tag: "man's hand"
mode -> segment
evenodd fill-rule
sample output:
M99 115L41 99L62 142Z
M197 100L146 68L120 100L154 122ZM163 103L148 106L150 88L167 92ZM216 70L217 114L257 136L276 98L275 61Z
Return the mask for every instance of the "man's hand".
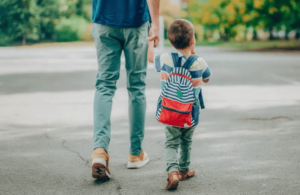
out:
M148 42L154 41L154 47L158 47L157 46L159 42L159 10L160 0L147 0L148 5L151 17L152 22L150 31L149 32L150 37L148 38ZM162 38L163 40L163 37Z
M151 36L148 38L148 42L154 41L154 47L158 47L157 46L159 43L159 27L154 25L150 28L149 35Z

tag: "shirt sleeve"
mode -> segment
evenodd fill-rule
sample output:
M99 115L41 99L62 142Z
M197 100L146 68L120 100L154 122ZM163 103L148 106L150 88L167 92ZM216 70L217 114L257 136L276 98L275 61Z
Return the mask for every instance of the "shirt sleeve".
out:
M201 66L203 67L203 71L202 76L203 80L205 80L209 78L212 74L212 72L210 68L207 64L205 60L201 58L199 59L201 59L200 62Z
M161 55L155 55L154 58L155 70L156 72L160 72L161 70Z

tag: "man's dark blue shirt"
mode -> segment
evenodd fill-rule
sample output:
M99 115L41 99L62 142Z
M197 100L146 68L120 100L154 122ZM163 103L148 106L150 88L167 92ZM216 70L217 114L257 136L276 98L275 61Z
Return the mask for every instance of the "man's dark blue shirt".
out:
M150 20L150 16L148 6L146 0L93 0L93 9L92 20L93 22L109 26L121 28L128 28L141 26L141 25Z

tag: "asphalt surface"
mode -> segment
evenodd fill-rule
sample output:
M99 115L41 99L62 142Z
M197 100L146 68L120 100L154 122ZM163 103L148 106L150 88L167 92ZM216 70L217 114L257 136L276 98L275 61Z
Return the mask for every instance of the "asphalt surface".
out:
M300 194L300 52L246 52L224 51L217 48L201 47L196 49L197 53L204 58L211 67L213 72L210 82L202 87L206 108L201 113L200 123L194 133L191 166L196 172L196 176L190 180L181 182L177 191L169 192L165 190L166 178L164 156L164 127L155 120L155 106L160 90L159 75L154 70L154 66L149 64L147 79L147 115L144 148L150 157L150 163L138 170L130 170L126 168L129 140L127 105L126 77L123 58L120 78L114 101L112 116L112 135L110 147L110 164L113 180L101 184L92 178L90 157L92 152L93 121L92 114L95 77L97 70L96 53L92 45L81 47L52 47L0 48L0 195L21 194L81 194L122 195L201 194ZM166 48L156 53L170 51L170 48Z

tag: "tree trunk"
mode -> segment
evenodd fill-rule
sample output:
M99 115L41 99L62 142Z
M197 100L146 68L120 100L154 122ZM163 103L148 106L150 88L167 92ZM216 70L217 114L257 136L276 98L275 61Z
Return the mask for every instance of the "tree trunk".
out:
M288 37L289 31L288 27L287 29L286 27L285 34L285 40L289 40L289 35Z
M26 45L26 35L27 34L23 33L22 38L22 45ZM26 7L26 0L22 0L23 9L25 9ZM23 11L24 11L25 10L23 10Z
M204 34L203 39L206 40L208 39L207 34L207 29L208 28L204 27Z
M22 45L26 45L26 34L23 34L22 43Z
M230 35L230 29L229 28L225 28L225 35L224 39L225 41L229 41Z
M247 37L248 27L245 27L244 41L247 41Z
M295 39L299 39L300 37L300 33L299 29L297 29L295 37Z
M269 30L269 40L274 40L274 37L272 31L273 31L273 27L270 27Z
M255 28L254 27L253 35L252 39L255 40L257 40L257 32Z

